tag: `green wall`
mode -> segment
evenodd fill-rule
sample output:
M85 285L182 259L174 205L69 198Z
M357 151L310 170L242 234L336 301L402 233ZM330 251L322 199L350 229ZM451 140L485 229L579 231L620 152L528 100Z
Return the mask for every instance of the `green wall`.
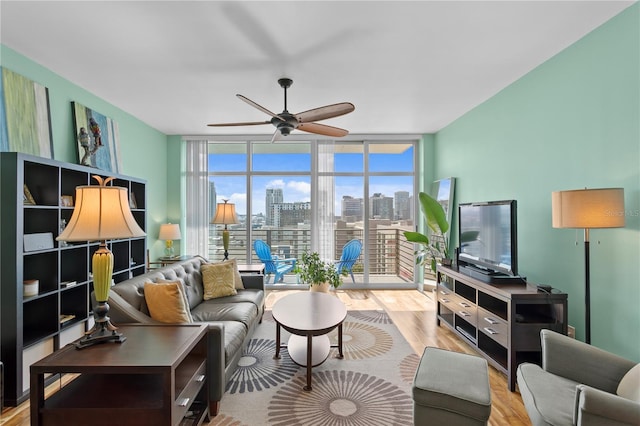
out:
M456 202L518 199L519 272L533 282L548 284L569 294L569 324L576 327L578 339L584 339L584 255L583 232L569 229L553 229L551 225L551 191L587 188L623 187L625 191L626 228L591 230L592 344L640 362L640 138L640 47L639 38L640 6L636 4L437 133L435 157L436 178L456 176Z
M164 223L167 218L167 136L149 126L127 113L5 46L0 44L0 65L16 72L47 87L49 91L52 133L54 148L54 156L56 160L77 164L78 160L71 104L74 100L115 120L119 127L123 174L147 180L147 240L152 259L162 254L163 244L156 241L160 223Z

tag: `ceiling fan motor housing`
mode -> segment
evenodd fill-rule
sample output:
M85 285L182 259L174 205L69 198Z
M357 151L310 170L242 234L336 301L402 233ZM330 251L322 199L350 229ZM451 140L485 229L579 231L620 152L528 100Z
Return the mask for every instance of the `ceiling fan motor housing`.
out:
M298 126L298 121L296 117L286 111L278 115L278 117L273 117L270 122L279 130L281 134L285 136L289 135L291 131L296 129Z

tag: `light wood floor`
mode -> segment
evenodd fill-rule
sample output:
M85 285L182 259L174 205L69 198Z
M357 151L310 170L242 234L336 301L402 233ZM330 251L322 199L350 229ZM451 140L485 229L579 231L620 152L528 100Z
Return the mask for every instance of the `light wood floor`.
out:
M472 349L446 328L436 326L435 303L431 293L422 293L412 290L340 290L333 293L343 301L349 310L367 310L384 309L389 315L417 354L421 355L426 346L434 346L459 352L474 353ZM519 392L509 392L505 375L490 367L490 381L492 396L492 410L489 425L494 426L519 426L531 424L526 413ZM7 426L29 426L29 404L26 402L17 407L5 408L2 413L0 425ZM266 302L268 310L280 298L295 291L268 291ZM71 378L66 377L52 385L46 390L49 395Z

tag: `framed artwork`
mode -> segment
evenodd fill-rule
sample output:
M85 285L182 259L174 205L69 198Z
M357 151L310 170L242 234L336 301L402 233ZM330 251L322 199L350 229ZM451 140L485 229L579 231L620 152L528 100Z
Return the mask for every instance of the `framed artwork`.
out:
M94 167L111 172L120 173L122 169L120 154L119 132L117 123L111 119L77 102L72 102L72 106L78 155L78 160L79 164L87 166Z
M53 158L53 146L49 102L48 89L40 84L33 81L4 67L0 67L1 74L0 83L0 92L1 96L0 109L0 151L9 152L19 152L47 158Z

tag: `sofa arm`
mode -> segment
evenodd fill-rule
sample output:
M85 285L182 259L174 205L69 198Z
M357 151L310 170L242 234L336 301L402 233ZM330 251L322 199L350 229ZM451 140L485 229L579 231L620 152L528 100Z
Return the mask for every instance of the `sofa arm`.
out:
M110 289L109 294L108 304L110 308L108 314L110 318L115 325L119 324L132 323L155 324L160 324L162 323L139 311L118 294ZM92 305L96 307L95 296L93 291L91 295L92 299Z
M635 363L606 351L556 332L544 328L541 332L542 356L542 365L543 369L553 374L611 393L615 393L618 385L623 376L633 367Z
M209 386L210 414L215 416L218 412L220 402L224 394L226 385L225 378L225 361L224 338L224 323L207 323L208 327L207 343L208 347L207 360L207 364L208 374L207 379Z
M241 274L242 281L245 289L253 289L264 290L264 275L260 274Z
M640 424L640 403L606 392L584 385L578 385L576 388L576 400L574 415L574 424L581 426L631 425L636 426Z

